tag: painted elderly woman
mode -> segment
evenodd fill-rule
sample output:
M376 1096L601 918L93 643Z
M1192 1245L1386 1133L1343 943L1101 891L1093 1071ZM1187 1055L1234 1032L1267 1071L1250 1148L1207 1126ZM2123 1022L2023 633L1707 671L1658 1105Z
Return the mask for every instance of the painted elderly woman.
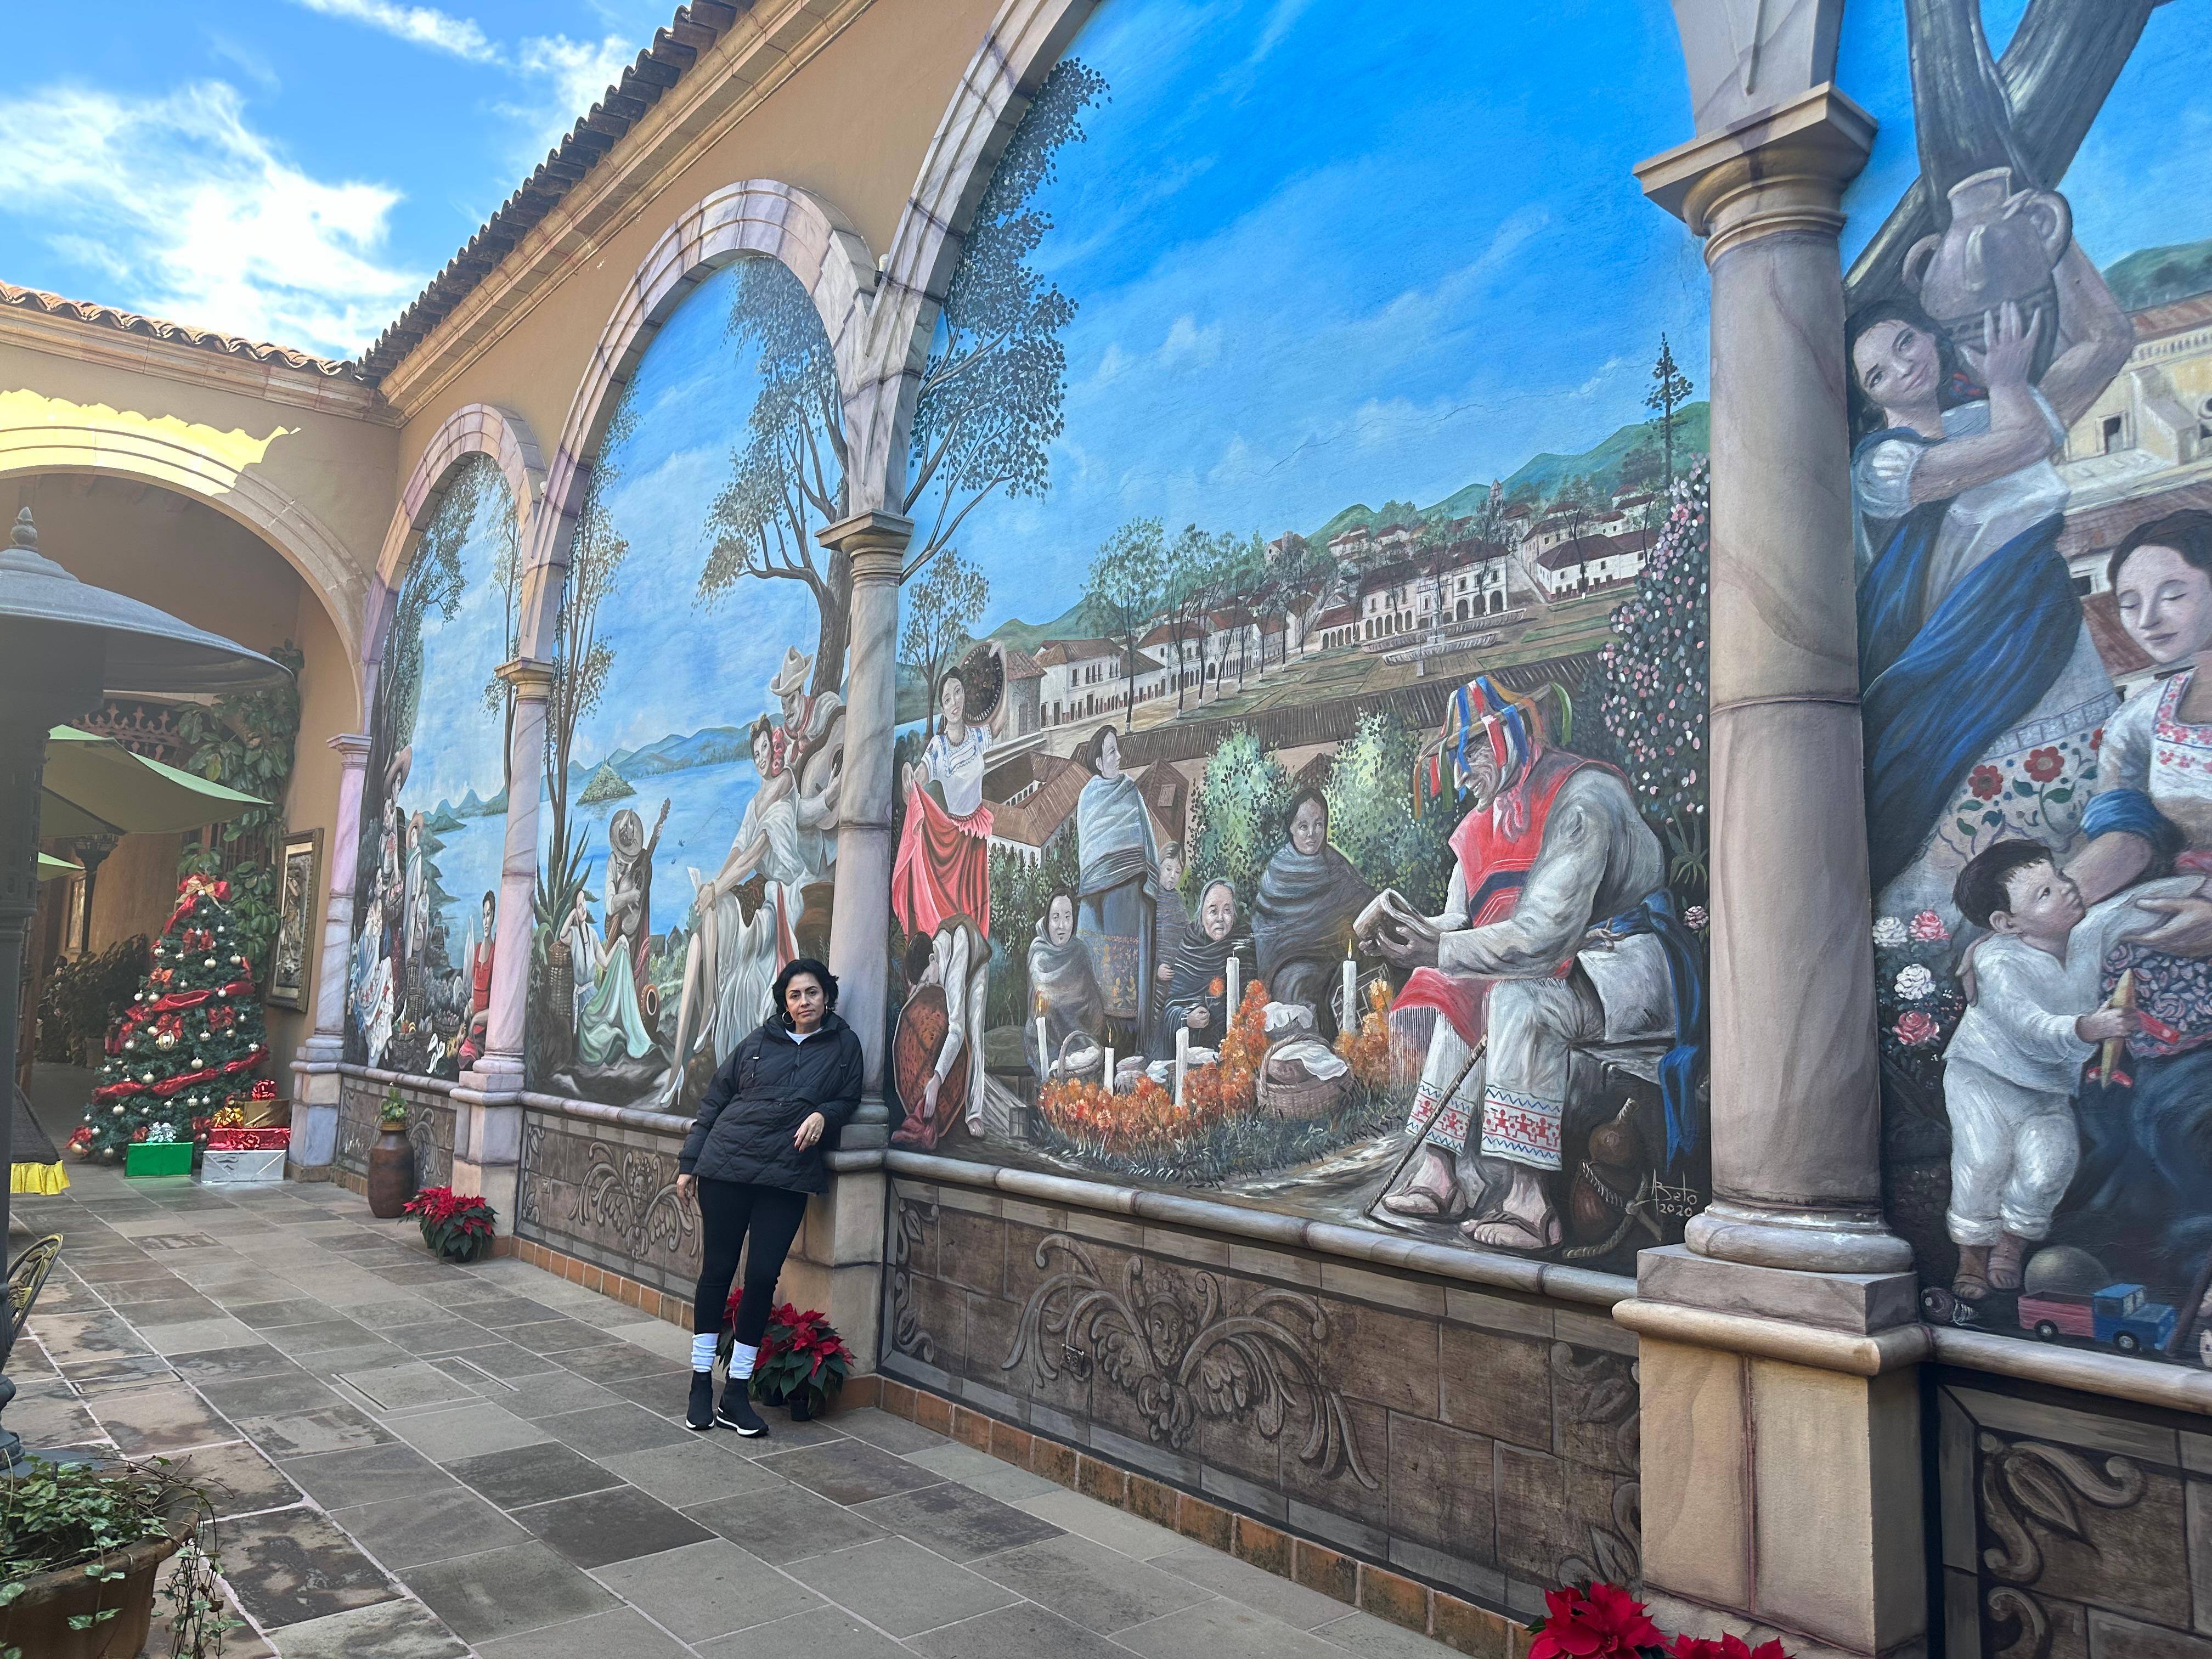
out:
M1110 724L1099 727L1085 746L1081 756L1092 775L1077 800L1077 824L1079 864L1078 933L1088 948L1112 1031L1125 1048L1133 1048L1143 1024L1152 974L1154 913L1158 893L1159 856L1149 813L1135 781L1122 772L1118 737Z
M1231 1012L1226 1005L1226 967L1232 956L1243 960L1238 926L1238 906L1232 885L1224 879L1210 882L1200 894L1195 925L1187 932L1174 963L1167 994L1164 1025L1170 1044L1176 1027L1188 1028L1194 1046L1215 1047L1226 1030Z
M1859 438L1851 469L1860 577L1859 605L1870 856L1879 915L1933 909L1955 919L1951 889L1976 840L2016 833L2057 842L2072 837L2073 822L1985 822L2014 801L2048 801L2048 789L2013 792L2014 781L2045 786L2069 763L2087 782L2092 735L2118 705L2057 544L2069 492L2054 465L2068 432L2127 359L2133 330L2080 247L2070 243L2054 270L2056 318L2008 302L1990 317L1981 352L1963 354L1914 302L1900 299L1873 304L1852 318L1847 341ZM2033 376L2039 342L2053 330L2061 348L2039 380Z
M1340 969L1358 918L1376 891L1329 842L1329 808L1321 790L1301 790L1291 802L1286 842L1264 868L1252 913L1252 931L1260 974L1273 1000L1311 1007L1321 1036L1333 1041L1339 1024L1331 991L1340 981Z
M1104 1005L1089 950L1077 933L1077 898L1064 890L1053 894L1038 921L1028 954L1029 1016L1024 1025L1024 1044L1032 1071L1043 1080L1069 1036L1076 1032L1096 1040L1105 1026ZM1037 1042L1042 1022L1043 1047Z

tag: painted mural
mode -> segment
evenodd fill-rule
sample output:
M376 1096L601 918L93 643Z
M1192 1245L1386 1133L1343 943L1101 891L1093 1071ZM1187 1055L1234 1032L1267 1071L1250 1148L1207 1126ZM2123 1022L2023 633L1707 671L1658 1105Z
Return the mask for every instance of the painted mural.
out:
M501 870L507 796L509 691L494 671L514 654L518 545L514 502L495 463L478 454L455 465L398 588L375 683L364 793L347 1021L349 1058L395 1072L452 1079L485 1048Z
M843 685L850 592L847 571L814 542L814 532L845 514L842 420L830 344L808 294L780 263L748 257L704 280L664 325L641 358L607 425L580 518L556 625L532 962L528 1069L533 1087L598 1101L688 1112L714 1068L766 1015L772 976L795 955L826 957L844 735Z
M1846 40L1843 80L1868 88L1884 137L1853 197L1848 290L1862 653L1889 1208L1919 1255L1928 1316L1969 1328L2193 1365L2212 1358L2212 866L2205 763L2212 755L2212 693L2194 684L2212 628L2212 189L2173 145L2204 127L2205 7L1911 0Z
M902 612L890 1073L899 1146L1223 1194L1449 1243L1623 1268L1638 1246L1676 1240L1708 1191L1704 1070L1705 542L1705 276L1694 242L1637 193L1631 164L1687 135L1680 56L1664 10L1613 2L1510 21L1458 9L1109 0L1045 81L983 194L954 276L917 404L907 509L918 526ZM1648 87L1647 98L1531 100L1523 65L1538 59L1549 80ZM1542 155L1542 168L1470 167L1471 155Z

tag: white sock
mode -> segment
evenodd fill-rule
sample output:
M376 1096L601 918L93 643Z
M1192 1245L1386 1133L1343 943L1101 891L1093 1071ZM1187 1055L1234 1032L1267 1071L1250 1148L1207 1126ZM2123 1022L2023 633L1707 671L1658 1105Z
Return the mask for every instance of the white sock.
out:
M732 1348L728 1372L728 1376L734 1380L748 1379L754 1372L758 1349L758 1345L750 1346L737 1342Z
M696 1334L692 1343L691 1364L694 1371L708 1371L713 1369L719 1334L711 1332Z

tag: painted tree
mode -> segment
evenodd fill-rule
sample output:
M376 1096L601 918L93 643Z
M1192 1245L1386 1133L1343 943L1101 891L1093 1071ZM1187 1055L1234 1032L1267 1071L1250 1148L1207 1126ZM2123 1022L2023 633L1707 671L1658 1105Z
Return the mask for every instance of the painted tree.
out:
M1660 350L1650 374L1651 384L1644 405L1657 413L1650 426L1656 427L1661 446L1664 479L1670 487L1674 477L1674 441L1680 406L1687 402L1694 390L1692 381L1681 373L1672 354L1668 337L1662 332Z
M132 1000L110 1026L103 1062L81 1127L71 1138L70 1147L82 1154L117 1158L133 1141L191 1139L193 1119L212 1116L231 1094L245 1092L266 1055L261 1006L225 883L194 876L181 883L177 904L152 952L152 964Z
M1705 884L1707 774L1706 730L1710 654L1708 464L1699 457L1670 492L1668 518L1638 579L1637 597L1613 611L1613 639L1602 653L1600 717L1640 810L1668 845L1671 878L1677 888L1695 892Z
M923 371L912 423L908 482L901 510L927 527L905 567L909 580L946 547L966 516L996 491L1014 496L1042 496L1049 483L1049 446L1062 430L1066 357L1061 336L1077 306L1029 263L1054 221L1035 204L1036 194L1055 177L1060 148L1084 139L1080 112L1107 94L1104 77L1077 59L1064 59L1052 70L1017 126L975 209L947 289L935 341Z
M1193 795L1192 818L1198 827L1189 854L1189 891L1196 892L1212 880L1228 879L1243 904L1249 905L1256 896L1261 875L1285 838L1291 781L1285 768L1248 727L1234 726L1210 758Z
M711 605L729 594L744 578L794 580L806 587L817 607L818 632L811 690L816 695L836 690L842 682L849 626L850 578L848 556L833 550L817 562L815 531L845 516L848 498L842 408L833 349L811 295L795 276L775 259L752 257L741 264L726 332L740 349L757 351L760 383L743 446L732 454L730 477L710 512L708 526L714 542L698 584L699 596Z
M925 737L934 735L939 689L955 656L970 638L969 631L988 604L989 580L955 549L947 548L903 597L908 618L901 636L902 658L919 671L923 679L926 696Z
M1194 637L1202 644L1206 617L1214 602L1214 580L1211 567L1212 538L1194 524L1187 524L1177 534L1166 556L1159 615L1170 633L1178 715L1185 708L1185 648ZM1198 690L1200 701L1204 696L1202 649Z
M1160 600L1165 569L1162 521L1157 518L1137 518L1122 524L1101 546L1089 570L1083 602L1109 637L1121 645L1125 672L1124 726L1129 730L1133 712L1133 681L1138 657L1137 642Z
M1359 873L1376 887L1396 887L1422 915L1436 914L1443 908L1452 860L1448 841L1454 826L1452 813L1439 809L1415 817L1409 785L1425 735L1389 715L1378 713L1362 715L1352 737L1334 753L1326 786L1330 839Z

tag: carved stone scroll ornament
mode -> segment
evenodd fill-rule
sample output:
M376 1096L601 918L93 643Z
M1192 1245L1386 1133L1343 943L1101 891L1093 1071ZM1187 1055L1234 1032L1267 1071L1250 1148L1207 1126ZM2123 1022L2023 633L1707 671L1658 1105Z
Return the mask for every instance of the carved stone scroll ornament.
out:
M1571 1421L1610 1431L1615 1465L1632 1470L1640 1467L1640 1398L1635 1363L1624 1356L1604 1352L1582 1360L1570 1344L1557 1341L1550 1350L1550 1364L1560 1410ZM1560 1583L1594 1580L1631 1584L1641 1578L1640 1481L1629 1477L1617 1481L1611 1498L1611 1526L1591 1522L1587 1524L1588 1553L1563 1556L1555 1572Z
M898 1205L897 1224L892 1234L891 1282L892 1346L896 1352L909 1354L927 1364L933 1363L937 1344L923 1326L921 1313L913 1296L911 1261L914 1251L924 1240L925 1228L937 1224L941 1210L936 1203L921 1206L903 1200Z
M2076 1450L2033 1441L2010 1442L1984 1430L1978 1436L1982 1523L1995 1541L1981 1552L1984 1568L2000 1583L1986 1591L1985 1607L1996 1629L2011 1632L1997 1659L2047 1659L2052 1645L2052 1620L2032 1589L2045 1565L2037 1530L2094 1549L2088 1528L2089 1509L2123 1510L2142 1501L2148 1486L2142 1470L2125 1457L2110 1456L2099 1462Z
M586 1152L590 1166L579 1185L571 1221L619 1235L633 1260L643 1260L653 1247L696 1258L700 1251L695 1211L682 1202L676 1191L672 1158L623 1147L617 1165L615 1148L593 1139Z
M517 1224L543 1229L544 1224L542 1199L544 1182L538 1173L542 1169L547 1133L544 1123L526 1118L524 1127L522 1154L518 1172Z
M1120 1292L1109 1287L1080 1244L1058 1233L1039 1241L1035 1265L1050 1271L1025 1304L1003 1370L1027 1361L1035 1384L1050 1383L1066 1363L1079 1372L1092 1367L1137 1403L1153 1441L1179 1449L1189 1443L1200 1417L1249 1425L1273 1441L1297 1418L1307 1425L1299 1458L1328 1477L1346 1468L1364 1487L1380 1488L1360 1460L1354 1428L1340 1393L1322 1381L1322 1354L1328 1330L1328 1313L1316 1299L1282 1290L1261 1289L1232 1313L1222 1280L1212 1273L1160 1268L1152 1275L1143 1257L1129 1258Z

